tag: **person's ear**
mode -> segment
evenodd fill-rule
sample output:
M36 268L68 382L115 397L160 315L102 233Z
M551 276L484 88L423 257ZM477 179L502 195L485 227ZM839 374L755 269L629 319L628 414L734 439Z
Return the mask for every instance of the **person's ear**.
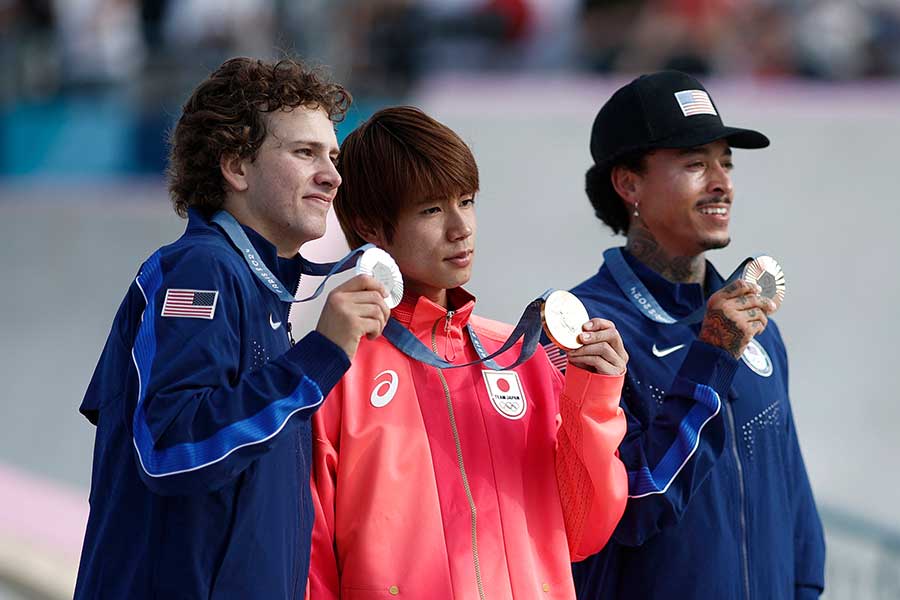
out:
M387 240L381 228L376 226L371 223L357 219L355 228L360 237L361 237L368 243L372 243L379 247L384 248Z
M248 189L245 160L233 155L223 155L220 159L220 170L228 186L237 192L242 192Z
M634 209L638 204L642 180L639 174L632 170L622 165L617 165L611 170L610 175L612 185L617 194L621 197L630 209Z

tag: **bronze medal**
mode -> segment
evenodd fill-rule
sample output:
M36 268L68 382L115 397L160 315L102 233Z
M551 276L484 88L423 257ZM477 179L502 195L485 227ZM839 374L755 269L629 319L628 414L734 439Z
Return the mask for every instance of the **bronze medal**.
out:
M782 304L785 294L786 287L784 274L780 266L772 257L763 255L752 260L745 267L741 278L747 282L758 284L762 289L761 296L771 299L775 304L777 310Z

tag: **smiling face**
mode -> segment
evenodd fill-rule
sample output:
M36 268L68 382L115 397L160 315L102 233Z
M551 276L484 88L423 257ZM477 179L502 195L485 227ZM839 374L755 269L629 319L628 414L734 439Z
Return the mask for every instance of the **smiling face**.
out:
M376 235L375 242L393 256L403 275L405 289L415 295L422 295L441 305L446 307L446 290L462 286L470 280L474 255L476 224L475 201L473 193L438 201L424 201L412 204L401 211L396 223L391 241L387 241L383 232Z
M339 152L333 124L324 110L299 107L289 111L280 110L268 115L268 132L255 158L229 162L222 171L231 187L224 205L240 222L254 229L275 245L280 256L293 256L305 242L321 237L325 232L326 218L341 180L334 163Z
M639 217L632 217L632 226L645 228L669 256L696 257L706 250L726 247L730 241L729 224L734 191L731 179L733 163L731 150L726 141L720 140L699 147L687 149L661 149L650 152L646 157L644 173L632 173L619 191L631 211L637 203Z

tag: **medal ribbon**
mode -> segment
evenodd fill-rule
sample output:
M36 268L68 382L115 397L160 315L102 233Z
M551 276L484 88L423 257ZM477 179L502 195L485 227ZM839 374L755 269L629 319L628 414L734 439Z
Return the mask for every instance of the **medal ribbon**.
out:
M302 258L301 272L307 275L325 277L312 295L302 299L296 299L269 269L261 258L250 240L237 220L227 211L221 210L214 214L211 220L223 230L233 244L241 253L254 275L271 291L278 296L281 301L289 303L307 302L316 298L321 294L328 279L335 274L348 270L354 266L354 259L374 245L369 243L351 251L338 261L330 263L315 263Z
M527 306L510 336L498 350L488 355L471 325L467 324L466 330L480 359L463 364L452 364L440 358L432 352L405 327L392 317L388 321L382 333L396 348L412 359L441 369L465 367L483 363L493 370L510 370L523 363L533 356L540 338L542 305L553 289L549 289ZM313 294L303 299L296 299L267 267L236 219L228 211L220 210L210 219L224 231L232 243L241 253L254 275L283 302L293 303L313 300L320 295L328 278L351 268L356 257L375 245L368 244L352 250L339 261L331 263L314 263L303 259L302 274L325 277ZM501 367L492 359L510 349L519 339L525 337L519 356L515 362L506 367Z
M555 290L550 289L528 304L511 334L498 350L490 354L486 352L471 324L466 324L466 331L480 359L462 364L453 364L442 359L435 354L398 321L391 316L382 333L387 340L409 358L440 369L462 368L484 363L492 370L510 370L523 363L533 356L539 341L542 327L541 310L545 299ZM518 357L512 364L501 368L493 359L513 347L519 339L525 337Z
M659 323L689 325L702 321L706 312L706 306L701 306L690 314L680 319L673 318L659 303L639 279L625 259L622 247L606 249L603 254L604 260L618 286L634 305L646 318ZM745 259L728 278L723 285L727 285L740 278L746 265L754 259L750 257Z

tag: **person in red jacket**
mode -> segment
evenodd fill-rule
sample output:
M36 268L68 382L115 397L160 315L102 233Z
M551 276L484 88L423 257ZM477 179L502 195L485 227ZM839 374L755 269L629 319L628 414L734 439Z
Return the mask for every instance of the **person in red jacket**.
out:
M583 326L582 347L568 354L569 368L564 376L552 366L543 349L511 371L482 364L455 369L439 369L407 357L385 338L361 341L353 365L314 416L312 489L316 511L309 588L312 599L385 597L479 599L575 598L570 564L602 549L625 509L627 478L616 451L626 428L619 402L627 356L614 324L595 318ZM335 200L336 214L351 247L370 241L393 255L403 275L405 294L391 315L441 359L458 364L478 359L478 345L488 354L502 347L513 327L473 315L475 298L461 287L471 278L475 253L477 166L469 148L453 131L413 107L380 110L345 140L337 163L344 182ZM521 341L495 360L509 366L520 353Z

